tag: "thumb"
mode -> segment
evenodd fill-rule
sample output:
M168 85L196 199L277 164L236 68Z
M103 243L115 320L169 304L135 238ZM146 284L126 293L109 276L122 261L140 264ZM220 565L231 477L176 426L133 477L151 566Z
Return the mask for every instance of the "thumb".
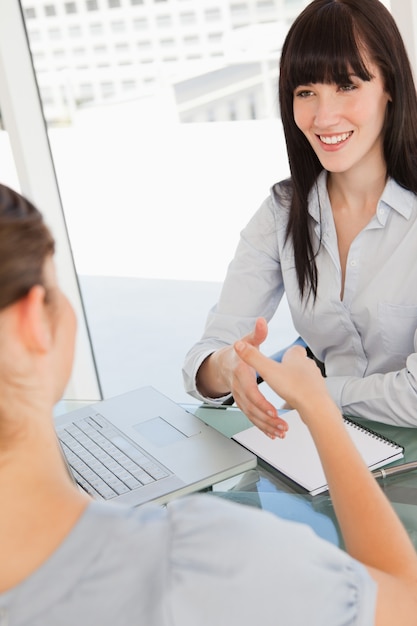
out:
M263 318L258 318L256 321L255 326L253 330L250 334L243 338L243 341L247 342L256 347L258 347L264 342L267 337L268 333L268 326L266 320Z
M270 366L270 360L262 354L260 352L256 346L252 345L248 342L242 340L235 342L234 347L239 357L247 364L256 370L263 377L267 370Z

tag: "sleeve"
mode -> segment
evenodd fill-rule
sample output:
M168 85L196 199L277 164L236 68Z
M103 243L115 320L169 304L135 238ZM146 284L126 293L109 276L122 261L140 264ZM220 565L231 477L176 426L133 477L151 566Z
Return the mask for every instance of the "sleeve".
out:
M209 313L202 338L190 350L186 356L183 367L183 378L186 391L196 398L216 404L221 404L227 396L214 400L201 396L196 387L195 381L198 370L204 360L213 352L232 343L252 330L258 317L264 317L269 321L275 312L284 292L277 240L276 209L271 196L263 204L242 232L236 252L227 272L218 303Z
M407 358L406 367L400 370L383 374L373 374L363 378L350 376L331 377L325 380L327 387L334 400L345 414L389 424L394 424L405 427L415 427L417 423L417 353L413 353Z
M201 496L182 500L171 509L171 523L170 604L173 626L213 626L224 626L232 624L274 626L281 624L288 626L333 624L331 626L367 626L374 623L376 599L376 585L364 567L335 546L321 539L307 526L280 519L269 513L219 500L214 496Z

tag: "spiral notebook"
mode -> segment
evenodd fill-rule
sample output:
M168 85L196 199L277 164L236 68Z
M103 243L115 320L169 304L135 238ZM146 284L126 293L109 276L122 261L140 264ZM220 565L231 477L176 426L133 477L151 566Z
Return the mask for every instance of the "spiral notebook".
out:
M285 418L290 426L285 438L272 440L255 426L235 434L233 438L242 445L268 464L308 491L312 495L317 495L327 490L328 486L319 456L307 426L303 423L298 413L293 410L286 413ZM404 448L395 442L380 435L374 431L348 419L344 418L346 428L368 467L372 470L382 467L404 456Z

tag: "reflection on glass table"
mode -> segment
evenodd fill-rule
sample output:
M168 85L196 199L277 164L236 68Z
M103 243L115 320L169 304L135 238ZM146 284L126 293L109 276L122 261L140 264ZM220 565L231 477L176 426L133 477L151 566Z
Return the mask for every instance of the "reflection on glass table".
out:
M328 492L315 496L311 496L297 485L278 472L258 461L257 469L247 472L239 477L214 486L213 493L218 496L267 510L284 518L308 524L318 535L339 546L344 547L330 497ZM417 549L417 470L408 473L391 476L384 479L379 479L379 483L402 521ZM206 423L221 431L225 435L230 437L241 430L252 425L246 417L235 407L213 408L202 405L184 405L186 409L191 411ZM405 452L404 458L392 464L397 465L407 462L417 460L417 429L394 426L363 420L355 420L361 424L368 426L382 435L391 439L404 446Z
M311 496L297 485L275 470L258 462L257 468L213 486L212 494L247 505L264 509L284 518L309 525L318 535L343 548L344 545L334 512L331 499L327 492L316 496ZM417 470L409 473L389 477L379 482L417 548ZM203 421L229 437L253 424L236 407L215 408L194 404L183 404L184 408L193 413ZM417 460L417 429L392 426L364 420L356 420L360 423L397 442L405 447L405 455L403 459L394 462L394 465ZM62 401L55 407L55 415L59 415L91 403L87 402Z

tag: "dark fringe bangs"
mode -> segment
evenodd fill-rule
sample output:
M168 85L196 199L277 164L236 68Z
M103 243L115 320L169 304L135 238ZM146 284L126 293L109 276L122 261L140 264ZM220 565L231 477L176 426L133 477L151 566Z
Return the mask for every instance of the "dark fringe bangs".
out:
M287 51L286 60L287 67L286 86L292 93L297 86L317 83L332 84L351 84L350 74L354 74L364 81L369 81L373 78L364 61L365 47L360 45L360 36L350 15L344 11L343 5L336 3L323 8L317 15L297 25L296 31L292 39L293 43Z

